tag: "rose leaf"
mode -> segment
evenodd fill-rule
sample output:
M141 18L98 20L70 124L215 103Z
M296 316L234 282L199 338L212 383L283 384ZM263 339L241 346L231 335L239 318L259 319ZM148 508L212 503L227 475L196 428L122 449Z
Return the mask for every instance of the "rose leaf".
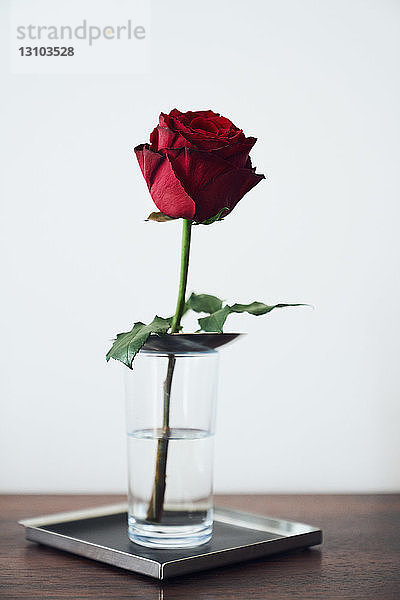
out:
M170 220L175 220L177 219L168 216L161 212L153 212L147 217L146 221L165 222L172 221Z
M230 306L225 306L219 310L209 315L209 316L198 319L200 330L207 332L216 332L221 333L226 319L230 312Z
M281 303L274 305L269 305L259 302L254 302L249 304L234 304L231 306L227 305L206 317L197 320L201 330L207 332L217 332L222 333L223 326L229 314L234 313L241 313L246 312L252 315L258 316L266 314L272 311L273 309L278 308L301 306L310 306L302 303L289 304L285 303Z
M192 293L187 301L187 310L192 310L199 313L203 312L210 314L219 311L222 307L222 300L221 300L215 296L207 294L198 294Z
M230 312L241 313L246 312L252 315L258 316L266 314L276 308L292 307L299 306L305 306L305 304L298 303L294 304L289 304L281 303L274 305L267 305L263 303L259 302L254 302L247 305L241 304L235 304L230 307Z
M137 353L147 340L151 333L161 335L166 333L170 327L172 319L156 316L150 324L146 325L140 322L136 322L131 330L127 332L117 334L116 338L106 357L107 362L112 358L123 363L131 369L133 360Z

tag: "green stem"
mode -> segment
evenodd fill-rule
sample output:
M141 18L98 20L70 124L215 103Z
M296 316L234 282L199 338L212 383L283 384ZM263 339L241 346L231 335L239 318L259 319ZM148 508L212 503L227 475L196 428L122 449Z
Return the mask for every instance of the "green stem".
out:
M170 402L172 382L176 359L173 354L169 354L167 372L166 378L164 382L163 403L163 419L162 436L158 441L155 474L153 490L147 513L147 519L153 522L161 522L163 513L166 483L166 473L168 449L170 432L169 424L170 414ZM184 309L189 261L191 233L192 221L184 219L183 221L180 277L176 310L171 327L171 333L179 332L180 328L180 323Z
M180 324L185 304L185 297L188 273L191 233L192 221L184 219L183 222L182 237L181 260L181 264L179 288L176 309L176 311L172 321L171 329L171 333L179 332Z

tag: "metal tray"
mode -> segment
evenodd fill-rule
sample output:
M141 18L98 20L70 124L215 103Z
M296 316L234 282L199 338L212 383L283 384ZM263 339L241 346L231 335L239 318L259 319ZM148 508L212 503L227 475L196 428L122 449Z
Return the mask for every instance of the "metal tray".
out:
M167 578L248 560L290 550L305 548L322 543L322 534L321 530L305 524L220 508L215 508L214 519L214 531L212 540L208 543L193 549L150 549L132 543L127 536L127 520L126 505L119 504L74 512L62 513L19 521L26 529L26 539L162 580Z

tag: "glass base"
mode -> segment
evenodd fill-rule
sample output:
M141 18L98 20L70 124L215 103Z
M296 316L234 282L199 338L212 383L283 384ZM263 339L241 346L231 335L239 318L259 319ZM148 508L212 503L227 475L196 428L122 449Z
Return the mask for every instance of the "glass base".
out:
M129 518L128 534L131 541L142 546L162 549L183 548L197 547L208 542L212 536L212 522L205 522L200 525L176 526L158 524L140 523L133 519Z

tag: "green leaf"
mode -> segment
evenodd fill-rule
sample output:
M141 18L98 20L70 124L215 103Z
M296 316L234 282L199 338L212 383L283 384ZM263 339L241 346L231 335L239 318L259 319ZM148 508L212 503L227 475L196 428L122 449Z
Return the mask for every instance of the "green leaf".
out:
M153 212L147 217L146 221L165 222L173 220L177 220L176 219L168 216L161 212Z
M224 207L214 216L202 222L198 222L194 224L201 225L209 225L217 221L222 221L224 217L222 217L222 213L226 211L230 211L228 207Z
M211 314L207 317L197 319L201 330L207 332L217 332L221 333L226 319L230 312L230 306L226 306Z
M235 304L231 306L227 305L206 317L198 319L200 330L207 332L217 332L221 333L225 322L229 314L234 313L241 313L246 312L253 315L258 316L266 314L272 311L273 309L278 308L301 306L308 306L305 304L300 303L292 304L281 303L274 305L269 305L259 302L255 302L248 304Z
M166 319L156 316L150 324L146 325L140 322L135 323L131 331L118 334L111 348L106 355L107 362L112 358L120 361L132 369L132 364L134 357L147 340L151 333L155 333L159 335L165 334L171 326L171 318Z
M212 295L206 294L198 294L192 293L186 303L185 308L187 304L187 310L191 309L196 312L202 312L210 314L219 311L222 307L222 300Z
M300 303L293 304L289 304L281 303L274 305L267 305L263 303L259 302L254 302L248 305L240 304L235 304L230 307L230 312L240 313L245 312L257 316L263 315L271 311L276 308L292 307L297 306L305 306L305 304L298 304Z

